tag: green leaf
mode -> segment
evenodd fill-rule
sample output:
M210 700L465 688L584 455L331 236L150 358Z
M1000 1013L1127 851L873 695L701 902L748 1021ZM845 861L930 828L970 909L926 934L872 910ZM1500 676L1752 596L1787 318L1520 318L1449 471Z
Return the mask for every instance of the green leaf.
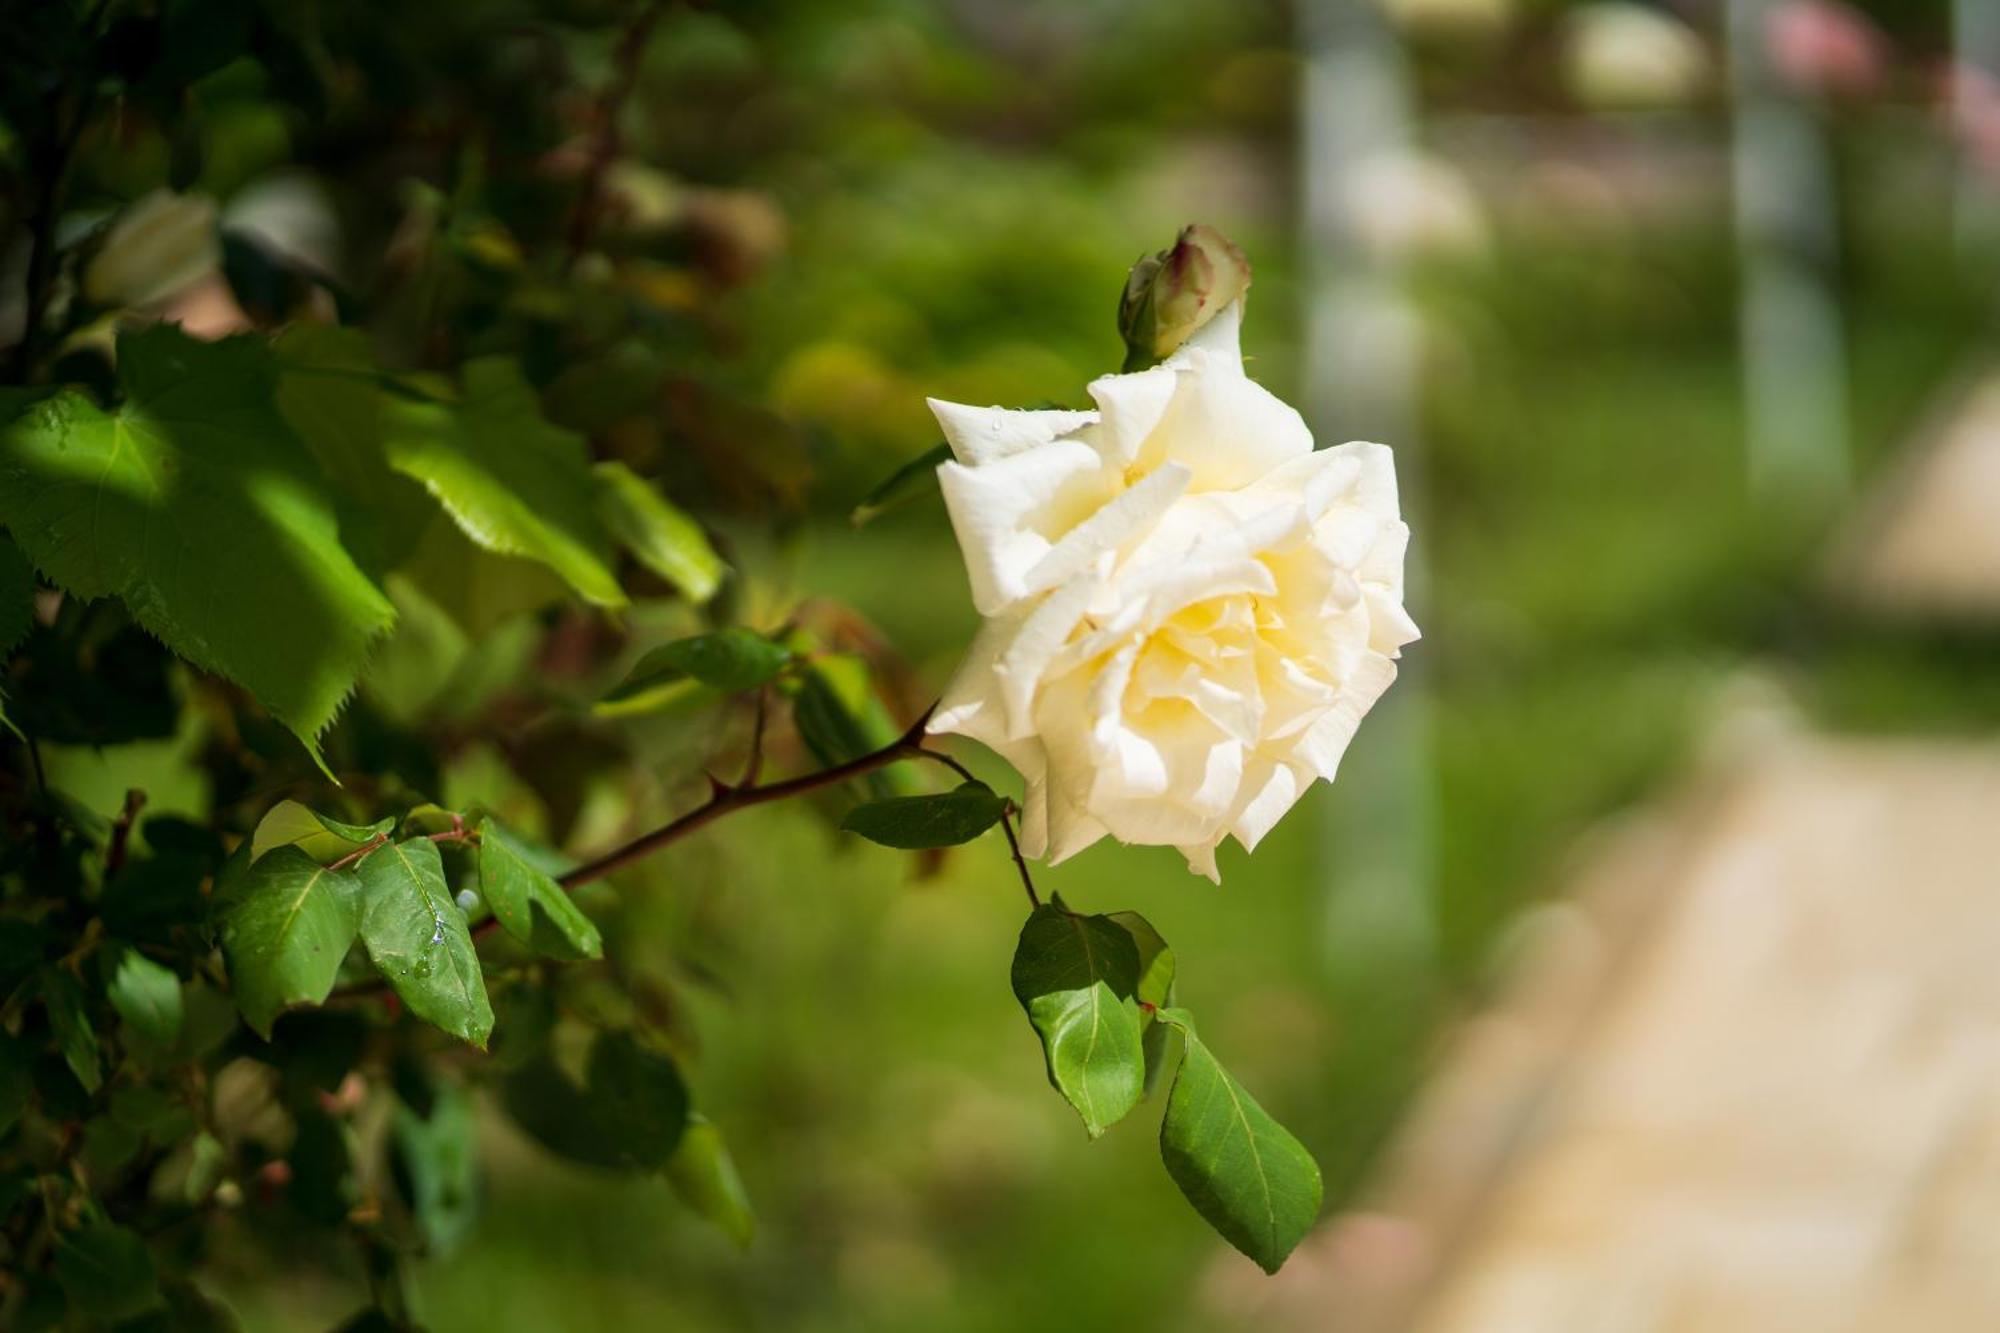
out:
M493 1017L480 964L463 914L447 886L437 845L421 838L388 845L369 854L357 866L363 901L361 936L373 961L413 1014L468 1042L483 1047L492 1028Z
M32 1070L32 1051L20 1039L0 1030L0 1140L4 1137L25 1111L33 1087Z
M268 1039L276 1016L290 1005L322 1003L331 991L339 968L355 938L361 918L359 883L355 872L324 867L298 846L282 846L234 873L226 866L221 897L221 937L237 1004L252 1028Z
M678 680L691 679L722 692L739 692L757 688L778 676L793 661L790 650L762 635L742 627L733 627L674 641L649 651L637 662L625 681L607 696L609 702L620 702Z
M802 671L793 704L793 718L803 740L821 764L832 765L863 756L896 741L901 733L874 690L866 661L848 654L824 654L814 657ZM869 773L862 782L877 799L916 793L921 788L910 764L901 763Z
M83 599L119 596L141 624L187 660L243 684L318 756L317 739L354 684L372 643L393 621L393 608L342 546L334 509L311 458L274 406L275 363L263 341L247 337L201 343L170 325L156 325L118 339L118 374L126 401L109 413L74 388L35 405L0 431L0 520L48 578Z
M1006 802L983 783L969 780L948 793L893 798L857 806L843 819L841 827L881 845L904 850L919 850L959 845L969 841L999 823L1006 809Z
M96 1035L85 1009L82 990L75 978L58 966L48 966L40 974L40 991L64 1061L86 1092L95 1094L102 1083L101 1055Z
M1144 1077L1140 1011L1134 997L1140 973L1140 956L1131 936L1110 918L1071 913L1057 901L1036 908L1023 928L1011 969L1011 987L1043 1042L1049 1081L1075 1108L1093 1139L1135 1107L1142 1093Z
M583 439L544 420L534 391L512 362L503 358L484 358L465 364L463 393L456 405L405 399L394 404L388 448L391 467L427 486L469 538L489 551L533 559L557 573L587 600L603 606L623 606L627 600L611 568L609 540L597 512L596 489Z
M347 824L317 813L297 801L287 799L272 807L258 823L251 840L251 859L255 861L280 847L295 846L316 862L328 864L389 833L395 826L394 818L385 818L368 825Z
M641 1046L628 1032L605 1032L598 1037L589 1055L588 1078L595 1122L613 1145L622 1165L656 1170L667 1165L683 1136L689 1113L687 1090L673 1059Z
M367 335L358 329L298 323L285 330L273 343L279 370L275 399L278 409L348 506L341 511L342 531L350 550L375 569L395 567L407 555L436 507L419 484L389 468L386 448L391 406L402 395L378 367Z
M511 1074L502 1088L509 1115L531 1136L561 1157L602 1168L657 1170L668 1165L688 1124L688 1096L676 1065L669 1057L642 1047L626 1032L605 1032L598 1035L590 1051L586 1085L579 1087L546 1052Z
M722 1135L709 1120L697 1113L690 1115L682 1137L664 1169L670 1184L685 1205L728 1235L741 1248L747 1249L754 1235L755 1219L746 1190Z
M479 859L480 891L506 932L548 956L566 959L602 957L602 943L598 929L555 880L537 865L530 849L499 822L489 817L481 823Z
M938 466L953 459L953 455L948 443L940 442L906 463L868 493L851 512L851 522L856 527L861 527L879 517L917 499L925 490L926 483L935 484Z
M94 1319L109 1321L131 1318L157 1308L163 1303L153 1259L143 1239L129 1228L97 1220L55 1237L55 1267L57 1278L73 1306Z
M178 1040L183 1018L183 1005L179 979L173 970L129 947L118 946L103 955L107 997L123 1022L127 1048L147 1063L156 1063L170 1054Z
M477 1150L477 1117L471 1099L456 1084L440 1080L430 1083L427 1113L421 1113L406 1102L398 1103L391 1125L391 1153L396 1178L430 1254L449 1255L469 1236L479 1210L479 1166Z
M1141 1002L1144 1027L1142 1046L1145 1058L1144 1096L1151 1096L1167 1063L1169 1027L1157 1020L1156 1010L1175 1004L1175 958L1169 946L1147 919L1134 911L1110 913L1108 917L1131 935L1139 952L1140 974L1135 996ZM1149 1013L1144 1006L1153 1006Z
M597 488L597 509L606 529L645 567L661 577L696 604L708 602L719 586L726 567L709 542L699 524L621 462L598 463L593 470Z
M1319 1168L1305 1148L1250 1097L1198 1039L1187 1011L1167 1008L1159 1019L1181 1032L1185 1051L1171 1090L1159 1144L1168 1173L1198 1212L1230 1243L1273 1274L1318 1218L1323 1188Z

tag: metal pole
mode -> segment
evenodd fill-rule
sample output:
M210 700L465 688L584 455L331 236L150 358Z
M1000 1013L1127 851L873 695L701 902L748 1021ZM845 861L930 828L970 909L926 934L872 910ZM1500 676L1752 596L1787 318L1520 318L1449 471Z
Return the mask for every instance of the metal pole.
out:
M1422 469L1417 439L1417 323L1397 261L1362 247L1354 229L1350 182L1378 155L1407 152L1414 140L1412 98L1399 41L1373 0L1298 0L1298 18L1305 64L1301 112L1302 240L1305 293L1305 405L1308 420L1322 445L1358 438L1388 442L1395 450L1404 512L1416 535L1406 568L1407 598L1421 626L1431 611L1424 596ZM1422 643L1406 653L1400 678L1361 729L1343 765L1327 825L1330 884L1326 921L1329 959L1341 975L1369 974L1385 967L1428 969L1436 951L1432 896L1434 816Z
M1845 355L1841 312L1829 278L1836 263L1835 202L1828 146L1812 108L1782 89L1768 61L1769 0L1729 0L1728 32L1734 128L1732 161L1735 227L1741 276L1739 318L1747 426L1749 480L1753 495L1795 509L1816 509L1843 496L1849 477Z

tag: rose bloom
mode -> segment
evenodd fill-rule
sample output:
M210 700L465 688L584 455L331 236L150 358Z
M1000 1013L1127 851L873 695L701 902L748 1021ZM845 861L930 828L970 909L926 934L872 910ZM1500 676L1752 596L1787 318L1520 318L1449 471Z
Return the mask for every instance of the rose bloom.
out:
M939 466L940 482L984 625L928 726L988 744L1024 775L1023 851L1059 862L1101 838L1178 847L1193 870L1216 880L1215 848L1229 835L1251 850L1315 779L1330 779L1361 718L1394 679L1399 648L1419 635L1402 605L1402 567L1409 531L1399 517L1392 454L1381 444L1351 443L1316 452L1301 416L1243 373L1237 300L1159 367L1099 378L1088 387L1097 411L1020 411L930 402L956 460Z

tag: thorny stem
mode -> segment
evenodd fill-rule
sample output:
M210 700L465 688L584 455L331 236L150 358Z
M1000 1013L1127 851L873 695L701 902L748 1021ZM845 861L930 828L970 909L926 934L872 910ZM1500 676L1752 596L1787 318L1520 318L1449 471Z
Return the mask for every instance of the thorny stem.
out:
M328 870L341 870L353 865L392 840L388 834L380 834L355 850L328 865ZM477 831L465 827L458 816L454 815L454 828L426 835L429 840L435 843L476 843L478 839Z
M903 759L926 757L960 768L953 759L922 747L922 738L932 710L928 710L893 743L861 757L811 773L763 785L732 786L711 778L712 793L706 802L663 826L559 877L560 884L571 889L601 878L668 845L735 810L776 801L828 787L867 774Z
M951 756L924 746L923 741L934 704L897 740L877 750L828 768L759 786L748 780L732 786L710 776L711 794L706 801L668 823L558 877L557 881L566 891L596 881L650 855L734 811L781 800L838 785L903 760L920 759L941 764L969 782L977 780L968 768ZM1000 823L1031 905L1042 905L1012 822L1019 809L1009 800ZM333 864L336 870L356 862L389 840L384 835ZM429 835L433 841L475 841L474 830L456 829ZM475 941L490 934L500 925L497 916L489 916L470 930ZM336 993L349 998L380 989L383 983L377 980L346 988ZM761 707L756 736L753 741L753 756L761 752Z
M1042 903L1032 879L1031 873L1021 850L1013 820L1020 810L1010 799L1006 804L1000 823L1032 909L1040 909Z

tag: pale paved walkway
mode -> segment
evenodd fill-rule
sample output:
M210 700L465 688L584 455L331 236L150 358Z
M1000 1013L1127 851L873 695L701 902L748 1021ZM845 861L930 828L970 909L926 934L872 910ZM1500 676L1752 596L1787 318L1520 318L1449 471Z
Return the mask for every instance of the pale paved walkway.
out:
M1991 621L2000 610L2000 374L1967 377L1940 399L1943 405L1920 435L1915 448L1878 485L1840 543L1832 574L1836 589L1875 609L1901 615L1972 617Z
M1511 986L1455 1039L1390 1155L1370 1211L1330 1221L1275 1282L1255 1283L1224 1267L1209 1282L1208 1313L1230 1310L1256 1329L1323 1329L1349 1333L1945 1333L2000 1329L2000 748L1793 740L1779 742L1701 799L1609 839L1567 905L1545 909L1525 935Z

